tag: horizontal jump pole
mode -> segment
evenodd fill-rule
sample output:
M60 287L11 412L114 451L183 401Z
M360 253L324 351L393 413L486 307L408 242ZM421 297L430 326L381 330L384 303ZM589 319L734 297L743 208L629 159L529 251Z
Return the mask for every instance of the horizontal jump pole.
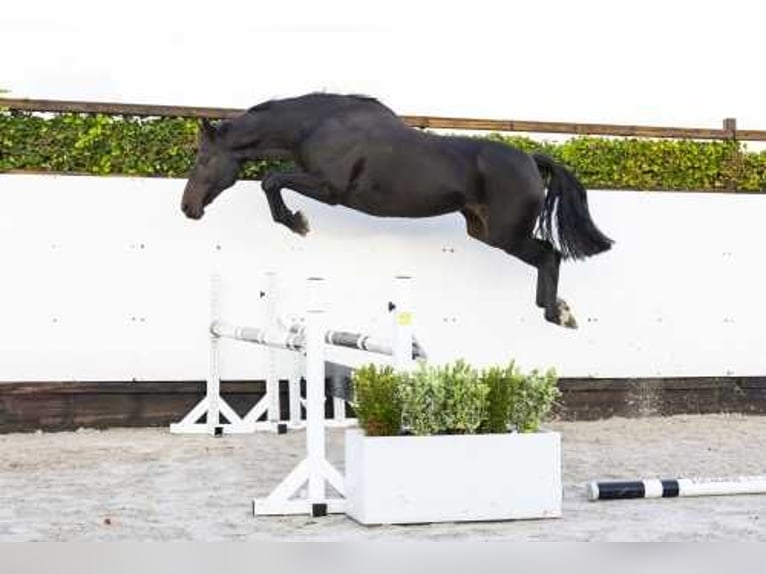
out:
M754 494L766 494L766 476L743 476L739 477L723 477L662 479L592 482L588 484L588 496L591 501L606 500L617 500L643 498L665 498Z
M293 324L286 330L269 330L253 327L232 325L221 321L214 321L210 327L210 331L215 336L295 351L305 351L305 328L301 325ZM361 350L382 355L393 356L393 348L391 344L367 335L345 331L326 330L323 341L328 345ZM425 353L418 343L413 340L412 348L413 358L425 358Z
M268 330L256 327L238 326L220 321L213 321L210 326L210 332L217 337L237 340L272 347L296 351L303 351L305 347L305 342L302 333L291 331L282 331Z
M328 330L325 335L325 343L329 345L357 349L379 354L391 356L394 354L393 346L389 343L379 340L367 335L344 331L338 331ZM412 346L412 355L414 359L425 359L427 356L417 341L413 339Z

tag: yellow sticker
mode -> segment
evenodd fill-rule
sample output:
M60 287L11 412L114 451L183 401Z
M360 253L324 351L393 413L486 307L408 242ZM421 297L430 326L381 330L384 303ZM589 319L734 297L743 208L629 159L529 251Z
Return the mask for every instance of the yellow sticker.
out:
M400 326L408 326L412 324L412 314L409 312L400 312L397 317L397 321Z

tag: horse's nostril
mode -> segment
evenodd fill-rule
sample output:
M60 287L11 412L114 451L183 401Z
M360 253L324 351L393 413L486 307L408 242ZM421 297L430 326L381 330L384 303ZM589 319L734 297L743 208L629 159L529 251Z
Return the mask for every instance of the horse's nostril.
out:
M191 204L183 203L181 207L184 214L190 219L197 220L202 217L202 210L194 208Z

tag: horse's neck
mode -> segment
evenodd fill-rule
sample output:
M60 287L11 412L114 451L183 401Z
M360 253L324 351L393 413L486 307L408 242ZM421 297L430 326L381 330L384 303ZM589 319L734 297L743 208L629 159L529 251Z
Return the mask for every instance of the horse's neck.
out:
M279 157L287 157L293 154L301 135L307 128L310 119L299 114L283 114L269 111L245 114L232 121L227 140L228 146L249 159L257 159Z

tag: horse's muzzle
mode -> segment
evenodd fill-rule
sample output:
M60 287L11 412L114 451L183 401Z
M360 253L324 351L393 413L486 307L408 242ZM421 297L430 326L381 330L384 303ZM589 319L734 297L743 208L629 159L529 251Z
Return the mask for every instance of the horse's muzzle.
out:
M181 209L187 218L194 220L198 220L202 218L204 211L202 208L196 209L188 203L182 203Z

